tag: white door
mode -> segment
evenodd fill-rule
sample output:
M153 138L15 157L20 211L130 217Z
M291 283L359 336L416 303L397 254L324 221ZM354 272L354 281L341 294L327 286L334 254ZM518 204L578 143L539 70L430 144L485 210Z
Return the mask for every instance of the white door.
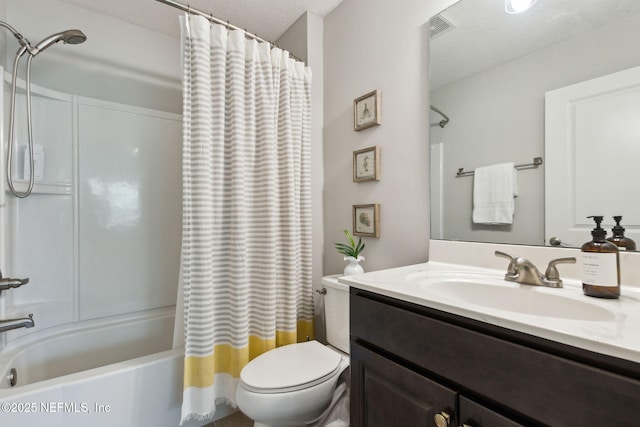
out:
M623 215L622 225L626 228L625 235L640 244L640 67L622 71L545 93L545 158L547 165L545 169L545 242L550 245L550 239L557 238L564 245L578 247L591 239L590 231L595 225L587 216L594 215L604 215L603 225L610 238L614 215Z

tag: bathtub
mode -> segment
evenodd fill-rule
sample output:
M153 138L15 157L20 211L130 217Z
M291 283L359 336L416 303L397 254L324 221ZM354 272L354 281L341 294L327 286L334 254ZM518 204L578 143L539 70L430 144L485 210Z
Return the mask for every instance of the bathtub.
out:
M0 426L23 427L72 427L76 426L107 427L117 426L130 427L175 427L179 425L181 404L184 349L171 349L175 310L170 307L112 319L91 321L35 332L12 342L0 352ZM13 368L17 373L15 386L11 386L9 380ZM205 424L193 422L183 425L193 427Z

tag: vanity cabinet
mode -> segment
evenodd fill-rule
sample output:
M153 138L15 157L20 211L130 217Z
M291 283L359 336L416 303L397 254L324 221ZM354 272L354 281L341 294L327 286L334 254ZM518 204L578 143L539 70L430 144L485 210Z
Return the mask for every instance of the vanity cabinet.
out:
M351 331L351 425L355 427L398 426L447 426L492 427L538 426L640 426L640 369L636 363L599 354L415 304L352 288L350 301Z

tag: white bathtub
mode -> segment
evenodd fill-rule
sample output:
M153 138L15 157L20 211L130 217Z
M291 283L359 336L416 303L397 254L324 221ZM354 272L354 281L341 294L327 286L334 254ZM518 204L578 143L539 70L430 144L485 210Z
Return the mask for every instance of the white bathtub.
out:
M179 425L182 394L183 349L171 349L174 321L174 308L166 308L115 319L84 322L78 326L66 326L34 333L9 344L0 354L0 426L23 427L83 427L87 426L96 427L175 427ZM17 383L13 388L7 379L13 367L17 372ZM205 424L195 423L184 424L190 427Z

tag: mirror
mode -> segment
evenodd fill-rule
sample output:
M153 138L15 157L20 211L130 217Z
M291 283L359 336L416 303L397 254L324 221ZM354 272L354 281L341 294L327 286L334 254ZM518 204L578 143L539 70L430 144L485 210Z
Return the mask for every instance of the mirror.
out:
M602 141L597 148L568 153L557 147L582 143L574 138L550 138L544 123L554 121L555 117L545 117L550 111L571 112L574 106L567 103L565 109L545 107L547 98L579 83L601 78L616 80L617 73L640 66L637 41L640 37L640 3L636 0L540 0L528 11L518 14L507 14L502 0L461 0L432 19L429 49L430 76L431 130L431 231L433 239L536 245L548 244L551 236L563 236L564 230L554 230L556 217L567 217L561 223L578 232L576 237L560 239L564 246L579 246L590 239L589 231L593 226L585 215L605 215L603 225L611 236L612 215L622 215L627 235L640 243L632 234L640 232L640 191L630 190L629 186L637 185L624 168L636 165L640 159L639 129L634 131L636 143L614 145L618 138ZM544 162L538 166L524 166L517 171L517 195L512 223L499 225L477 224L472 221L474 176L470 174L456 175L459 169L471 172L478 167L508 162L530 165L537 156ZM586 122L601 124L597 129L612 125L607 112L595 110ZM568 183L572 184L557 202L549 203L552 190ZM637 110L640 103L640 91L633 82L633 92L627 97ZM626 119L625 136L629 134L638 121L636 117ZM601 185L574 185L575 181L591 183L595 179ZM617 167L621 159L626 159L625 167ZM606 101L616 109L615 98ZM614 128L608 135L616 135L621 130ZM546 145L553 139L555 151ZM626 115L618 111L616 117Z

